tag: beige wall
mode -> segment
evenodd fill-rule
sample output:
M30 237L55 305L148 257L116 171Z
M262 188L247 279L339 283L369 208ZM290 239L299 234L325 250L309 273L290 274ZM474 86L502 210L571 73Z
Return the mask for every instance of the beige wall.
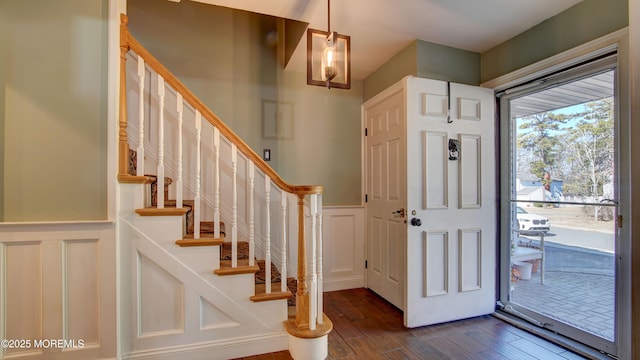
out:
M129 29L136 38L249 145L260 155L265 147L272 150L272 160L270 164L286 181L296 185L317 184L325 186L324 205L352 205L361 203L361 160L360 105L362 101L362 82L353 82L351 90L333 89L306 85L306 73L285 71L277 64L275 48L268 40L268 34L276 29L276 18L188 1L178 3L153 0L128 0ZM264 101L278 103L292 111L292 132L289 138L272 139L264 136L262 127L263 117L262 110Z
M106 30L107 0L65 0L61 1L39 0L2 0L0 4L3 30L0 34L3 60L1 83L2 92L0 120L3 152L1 187L4 221L43 221L103 219L107 218L106 87L106 61L107 43Z

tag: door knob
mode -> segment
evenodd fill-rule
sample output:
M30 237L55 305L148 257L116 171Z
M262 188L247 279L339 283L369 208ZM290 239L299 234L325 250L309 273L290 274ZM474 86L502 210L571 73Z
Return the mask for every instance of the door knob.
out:
M403 219L405 216L405 210L404 208L400 208L402 209L392 212L392 214L399 214Z
M419 226L418 227L422 225L422 223L420 219L418 218L412 218L411 221L411 225L415 226Z

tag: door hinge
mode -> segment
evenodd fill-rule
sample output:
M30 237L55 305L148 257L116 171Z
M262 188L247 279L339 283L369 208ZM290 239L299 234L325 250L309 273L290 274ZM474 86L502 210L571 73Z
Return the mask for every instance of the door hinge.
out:
M365 128L365 136L368 136L368 128Z
M365 194L365 203L369 202L368 201L368 194Z
M369 268L368 267L368 262L369 261L365 260L365 269Z
M616 224L617 228L622 228L623 226L623 217L622 215L618 215L616 220Z

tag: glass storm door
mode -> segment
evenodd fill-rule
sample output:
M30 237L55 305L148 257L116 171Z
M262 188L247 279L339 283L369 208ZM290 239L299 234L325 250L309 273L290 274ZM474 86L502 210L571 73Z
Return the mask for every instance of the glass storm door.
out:
M616 355L616 320L617 310L616 287L616 264L618 205L618 170L615 55L595 62L573 69L500 96L502 143L501 268L501 303L503 309L532 323L610 354Z

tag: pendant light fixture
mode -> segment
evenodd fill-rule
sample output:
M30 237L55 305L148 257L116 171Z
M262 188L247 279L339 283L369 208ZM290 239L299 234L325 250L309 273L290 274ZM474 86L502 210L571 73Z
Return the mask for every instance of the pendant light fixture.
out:
M350 89L351 85L350 62L350 37L336 32L331 30L330 15L330 0L327 0L328 6L328 22L327 31L318 30L309 28L307 31L307 84L312 85L324 86L328 88L335 88Z

